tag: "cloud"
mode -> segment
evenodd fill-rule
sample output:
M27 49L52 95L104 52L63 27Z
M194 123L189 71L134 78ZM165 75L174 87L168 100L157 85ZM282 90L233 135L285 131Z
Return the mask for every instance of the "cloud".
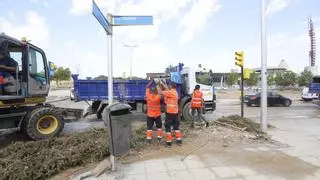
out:
M37 3L42 2L45 7L49 7L48 1L46 0L28 0L32 3Z
M288 7L288 6L292 0L271 0L269 4L267 6L267 10L266 12L267 16L271 16L271 15L281 11Z
M267 66L278 66L283 58L287 63L290 69L295 72L299 72L303 71L305 67L309 65L309 60L310 40L307 32L303 31L299 33L284 33L270 34L268 35L267 56ZM214 50L211 54L206 55L208 58L203 58L202 63L205 67L212 68L214 72L228 72L232 69L237 68L234 64L234 50L232 44L230 44L230 48L226 48ZM261 67L261 45L259 40L257 42L243 49L245 56L245 67L250 68L257 68ZM320 66L320 57L317 53L316 60L316 65ZM317 44L316 47L320 47L320 36L317 36L316 39ZM320 30L317 30L316 34L320 34ZM214 61L217 65L211 65ZM220 62L226 62L224 63L218 63ZM194 61L194 66L196 63Z
M284 59L285 60L292 71L297 72L301 71L305 68L304 67L309 65L309 60L310 40L308 34L309 33L304 32L303 33L293 34L287 34L287 35L280 38L276 35L272 36L269 38L268 49L268 66L276 66L279 64L280 60ZM318 36L317 38L317 46L319 47L320 43L320 39ZM319 58L317 58L316 62L319 66ZM251 62L252 66L255 63ZM320 33L320 31L319 31L315 33ZM260 54L257 55L260 56Z
M50 33L48 25L46 23L46 19L38 14L37 12L33 11L27 11L25 14L25 23L20 23L14 24L3 17L0 17L0 29L5 33L18 39L21 39L21 37L25 37L29 40L34 44L39 46L43 48L48 48L49 44L49 35Z
M182 18L180 22L180 26L183 31L180 38L181 42L181 43L185 43L191 40L195 34L203 30L206 25L208 22L208 20L212 14L217 12L221 9L221 5L218 0L199 0L195 2L194 2L193 6L190 9Z
M72 6L70 10L70 14L71 13L75 15L84 15L88 13L91 13L92 7L92 0L72 0ZM110 11L110 9L114 9L116 2L120 0L111 1L113 0L95 0L96 3L99 7L102 12L108 12L104 10L108 10L109 13Z

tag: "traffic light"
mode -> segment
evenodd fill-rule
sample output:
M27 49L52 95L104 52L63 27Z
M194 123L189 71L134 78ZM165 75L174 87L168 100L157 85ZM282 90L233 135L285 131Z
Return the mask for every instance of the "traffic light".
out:
M243 51L238 51L240 52L235 52L235 61L236 59L235 65L240 66L238 67L243 67L244 63L244 55Z
M246 79L250 79L251 70L247 68L244 68L243 78Z

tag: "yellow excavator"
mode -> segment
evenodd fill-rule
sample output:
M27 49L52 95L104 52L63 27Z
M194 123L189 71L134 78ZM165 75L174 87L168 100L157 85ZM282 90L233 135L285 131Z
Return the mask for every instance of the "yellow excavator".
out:
M23 37L21 41L2 33L0 35L0 132L9 130L7 129L19 130L27 134L33 140L47 139L58 135L63 130L65 121L68 118L80 119L84 110L80 109L73 109L56 107L45 101L47 97L50 89L50 77L53 75L54 67L53 63L47 61L46 56L43 50L30 43Z

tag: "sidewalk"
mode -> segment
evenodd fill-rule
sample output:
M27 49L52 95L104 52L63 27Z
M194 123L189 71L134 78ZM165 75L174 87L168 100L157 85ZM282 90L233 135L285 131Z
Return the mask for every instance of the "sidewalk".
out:
M290 146L289 148L285 148L280 150L289 155L296 157L316 166L320 166L320 146L319 142L320 138L320 122L318 117L311 118L309 117L305 118L301 117L296 119L291 118L283 119L276 120L272 122L277 128L268 132L272 137L274 139L281 142L284 142Z
M222 149L209 146L208 147L182 160L183 156L180 155L171 157L141 161L139 161L127 164L118 164L116 172L109 172L102 174L99 178L90 177L85 180L93 180L97 179L106 180L124 179L137 180L164 180L168 179L194 180L198 179L204 180L208 179L227 180L287 180L316 180L320 178L320 172L319 168L303 161L287 155L277 150L281 148L273 145L258 145L235 147L229 147ZM81 175L77 177L71 179L73 180L80 179Z

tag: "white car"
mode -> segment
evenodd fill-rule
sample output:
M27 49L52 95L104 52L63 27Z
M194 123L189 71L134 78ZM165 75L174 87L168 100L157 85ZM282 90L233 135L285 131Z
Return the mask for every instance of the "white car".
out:
M305 101L309 101L314 99L318 99L318 95L315 93L309 93L309 88L308 87L304 87L302 91L302 99Z

